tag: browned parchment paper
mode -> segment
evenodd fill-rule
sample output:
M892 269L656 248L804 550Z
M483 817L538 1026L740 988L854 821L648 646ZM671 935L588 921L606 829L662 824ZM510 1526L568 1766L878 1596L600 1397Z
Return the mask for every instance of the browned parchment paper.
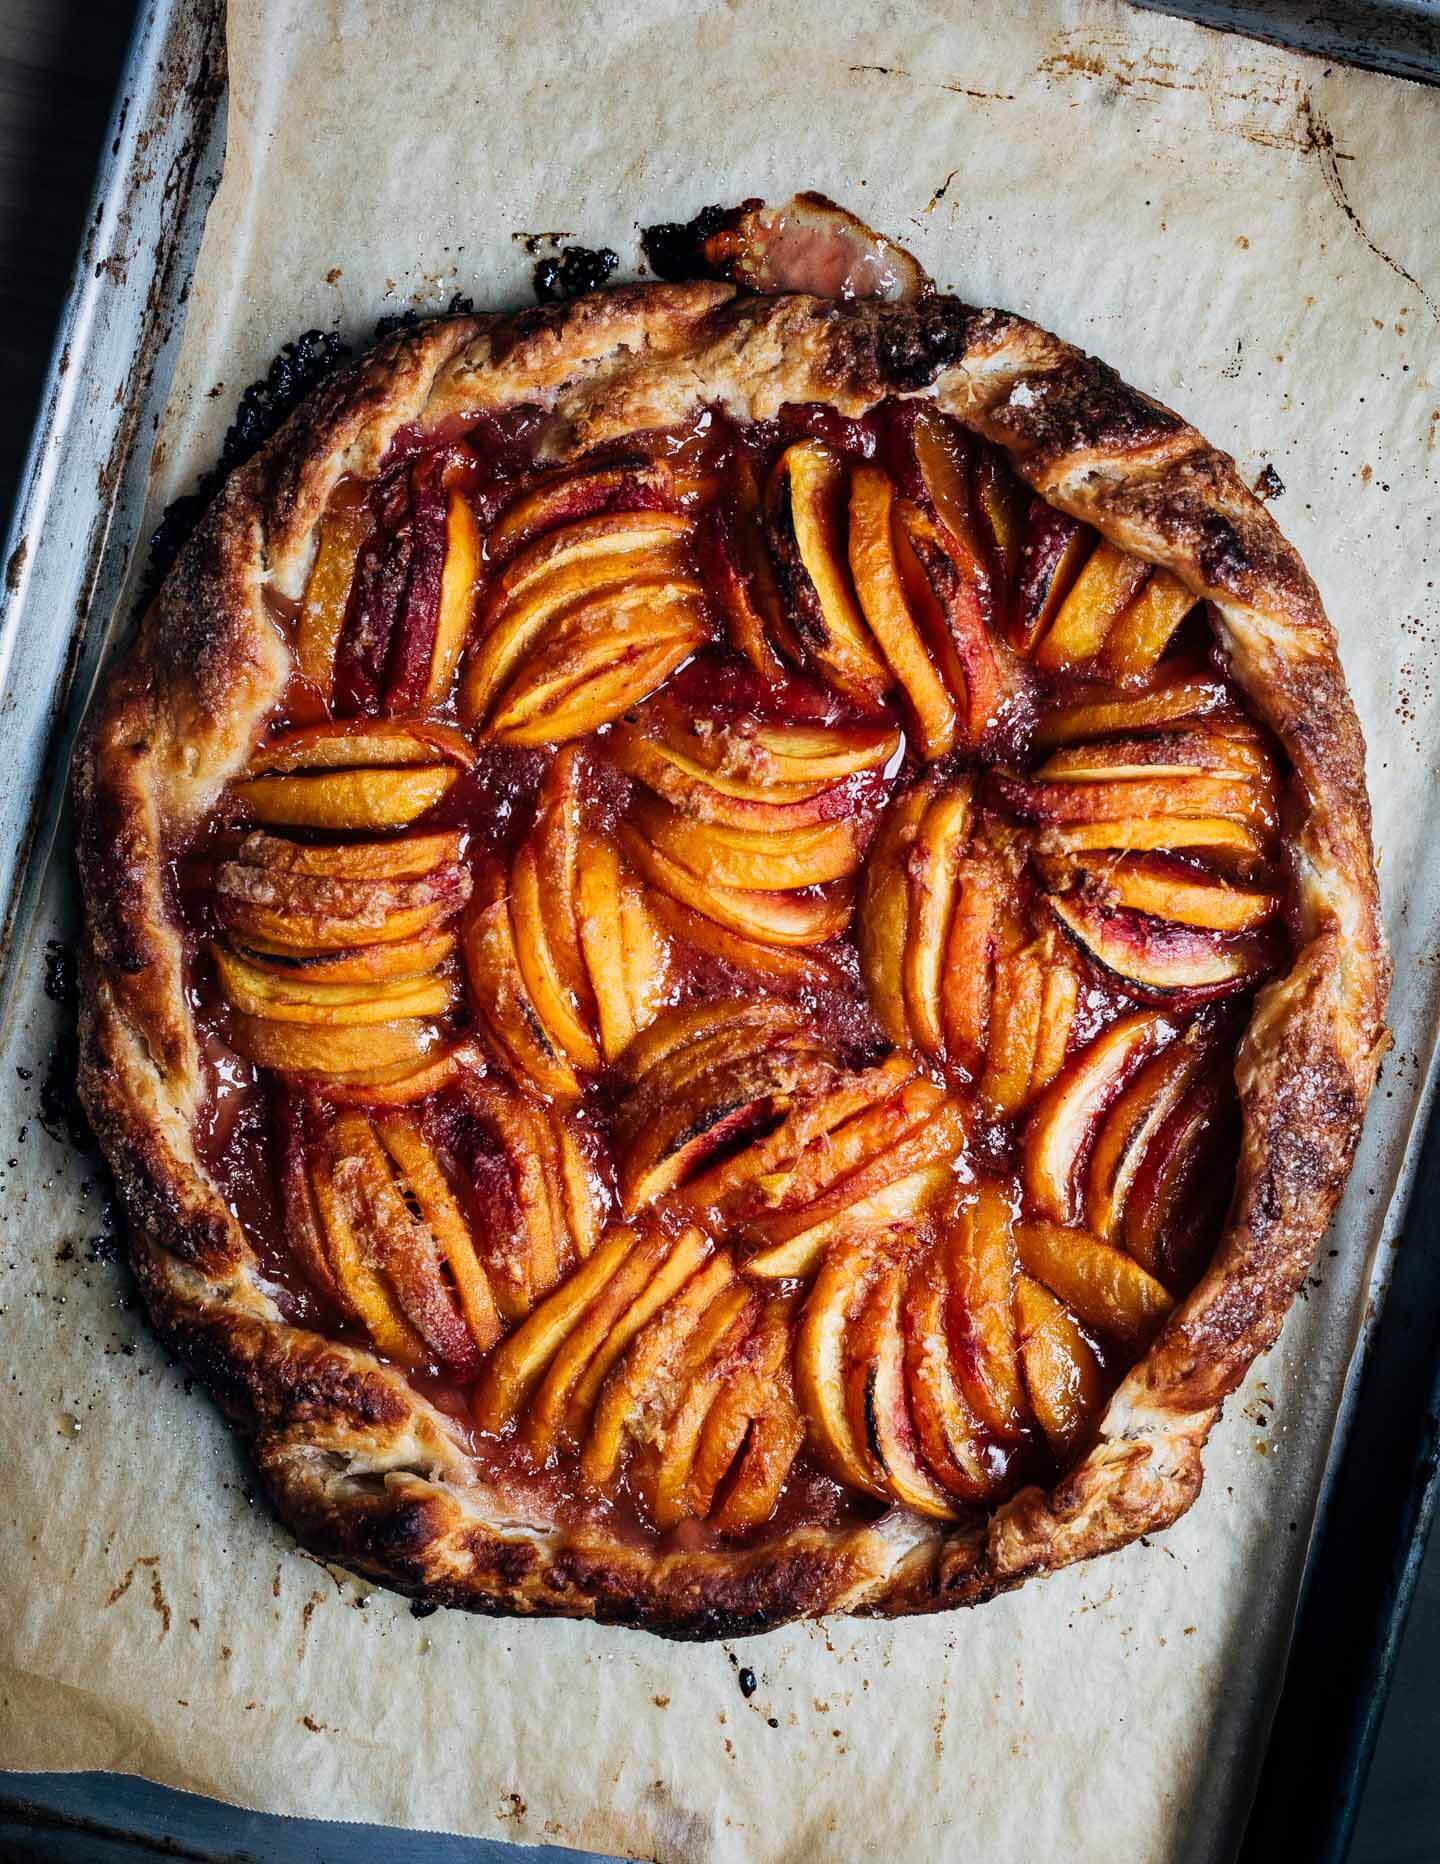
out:
M1324 1459L1376 1252L1392 1237L1435 1032L1436 604L1440 95L1108 4L702 0L233 0L230 151L189 307L184 350L156 461L155 509L212 459L237 395L286 338L313 324L362 334L382 312L469 292L482 307L523 302L531 263L518 234L565 231L636 261L635 223L688 215L707 201L820 187L909 244L946 289L1021 310L1099 352L1235 452L1248 476L1272 465L1287 488L1276 514L1306 555L1335 617L1371 747L1386 903L1398 961L1396 1037L1350 1194L1303 1302L1214 1437L1202 1500L1162 1539L950 1619L793 1629L734 1648L682 1648L583 1626L425 1618L298 1555L257 1500L226 1429L150 1344L121 1270L89 1259L85 1169L35 1125L36 1069L54 1035L37 948L7 1056L0 1287L9 1386L0 1421L0 1761L15 1767L112 1767L277 1811L387 1821L683 1860L915 1857L1196 1859L1227 1855L1242 1814L1276 1681ZM62 863L40 938L71 912Z

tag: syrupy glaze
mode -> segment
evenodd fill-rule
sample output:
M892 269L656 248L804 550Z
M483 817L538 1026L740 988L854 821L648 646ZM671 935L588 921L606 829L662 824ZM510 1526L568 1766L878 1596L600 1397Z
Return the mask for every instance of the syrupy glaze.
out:
M482 601L504 567L491 559L494 525L525 494L560 477L613 473L619 491L580 513L658 509L697 519L734 496L740 461L757 487L772 485L780 457L798 441L819 441L844 468L879 467L901 495L928 509L929 489L917 480L912 408L892 403L857 421L820 406L788 407L773 421L741 428L712 409L685 431L613 445L558 470L535 459L540 410L452 419L441 432L400 431L376 483L341 482L327 515L361 514L363 529L329 690L297 669L265 731L254 768L287 733L333 719L423 715L468 735L475 757L433 807L384 840L455 830L467 875L509 867L535 828L538 795L560 747L509 743L464 714L464 672L422 706L392 704L396 632L439 605L447 550L446 503L458 495L473 513L479 541L475 581ZM191 991L211 1091L196 1134L200 1157L240 1222L288 1319L389 1356L295 1252L275 1171L297 1095L322 1136L340 1115L325 1076L283 1079L240 1054L235 1013L218 984L213 946L226 935L215 879L256 827L251 806L233 789L169 866L172 901L187 940ZM601 1525L627 1543L688 1547L748 1544L805 1523L840 1525L875 1519L893 1500L841 1482L810 1439L796 1457L772 1515L742 1532L722 1533L694 1518L658 1534L627 1471L599 1488L585 1478L571 1447L535 1459L513 1431L497 1436L477 1424L470 1400L490 1353L461 1373L440 1354L398 1365L418 1392L448 1415L479 1468L520 1516ZM665 693L682 716L788 727L852 727L874 719L810 663L765 674L727 642L722 604L707 581L709 639L666 679ZM1002 649L1008 689L980 733L932 766L941 773L976 772L973 838L1016 836L1014 811L997 808L985 771L1034 772L1036 731L1055 710L1098 695L1095 660L1040 669L1025 651ZM1162 1007L1178 1029L1207 1017L1221 1045L1234 1045L1259 973L1204 1007L1211 990L1156 992L1114 973L1068 942L1065 961L1077 978L1064 1053L1067 1064L1137 1007ZM874 1067L894 1046L869 997L853 914L847 930L812 953L829 970L785 989L837 1067ZM1014 640L1023 564L1015 557L1030 501L998 456L967 443L986 626L997 641ZM472 1115L450 1084L424 1106L425 1133L480 1246L510 1176L508 1157L474 1132ZM1004 1182L1024 1220L1024 1155L1034 1102L1005 1118L984 1107L967 1072L922 1055L922 1068L967 1106L968 1133L951 1171L960 1193L982 1176ZM914 745L914 713L896 688L877 711L906 733L896 754L831 786L824 805L830 819L854 824L861 849L874 846L885 805L926 774ZM590 1070L572 1115L609 1224L620 1219L615 1172L631 1082L622 1066ZM755 974L670 932L666 1006L754 998ZM1203 608L1177 628L1154 670L1115 691L1135 697L1188 673L1223 690L1220 712L1241 719L1245 708L1214 657ZM584 737L586 832L611 837L644 788L606 753L617 724L606 723ZM1050 1477L1065 1459L1033 1416L1006 1440L973 1418L996 1500L1023 1480ZM432 1017L434 1049L473 1039L480 1075L518 1072L477 1009L457 950L435 972L455 986L452 1005ZM1139 1348L1083 1318L1077 1329L1108 1389ZM1018 867L1012 906L1030 928L1049 919L1037 868ZM1238 870L1183 849L1172 858L1199 879L1234 885ZM367 837L305 825L283 831L297 846L318 848ZM988 529L980 479L999 491L1016 535ZM294 642L305 604L267 596L274 624ZM1217 1230L1224 1202L1195 1192L1184 1221ZM935 1244L938 1209L910 1223L907 1260ZM767 1284L802 1313L814 1274ZM962 1383L981 1344L962 1329L951 1344ZM1196 1273L1205 1251L1191 1241L1174 1297ZM663 1199L645 1220L678 1229L683 1221ZM754 1140L753 1124L736 1135L731 1153ZM1234 1120L1221 1096L1211 1123Z

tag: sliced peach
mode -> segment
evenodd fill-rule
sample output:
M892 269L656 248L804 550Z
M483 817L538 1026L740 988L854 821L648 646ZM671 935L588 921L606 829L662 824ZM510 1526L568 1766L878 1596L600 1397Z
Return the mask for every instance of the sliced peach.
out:
M772 643L775 639L792 652L796 647L783 611L774 571L764 546L760 523L760 499L754 473L744 452L738 451L732 466L732 497L720 503L710 512L701 536L711 583L718 597L733 644L766 680L777 681L784 671Z
M860 847L854 823L845 819L777 833L768 833L694 821L657 799L640 796L632 807L631 818L636 828L664 855L717 886L773 893L819 885L851 875L860 863Z
M499 1339L502 1327L489 1282L477 1256L470 1227L423 1132L410 1117L391 1115L378 1122L376 1129L384 1148L403 1176L406 1187L449 1264L462 1314L478 1351L487 1352Z
M860 466L852 473L849 520L849 562L854 585L869 629L908 701L915 724L916 743L921 756L929 762L950 752L956 741L956 709L911 614L897 564L893 528L894 491L888 475L876 467Z
M566 745L556 754L541 784L532 836L541 892L547 906L547 930L559 980L576 1013L588 1022L592 1020L595 1006L580 942L577 897L580 847L583 837L582 798L589 776L587 763L578 746Z
M642 585L663 586L686 576L688 560L683 541L689 525L665 514L648 513L620 529L617 517L590 521L591 525L545 539L503 571L493 584L483 606L476 641L462 681L462 707L467 718L486 716L513 672L557 622L572 627L589 615L611 613L627 589Z
M1275 893L1253 891L1221 881L1181 862L1155 858L1123 858L1085 871L1087 886L1116 907L1183 924L1226 933L1253 931L1278 913L1280 902Z
M568 1440L580 1444L591 1427L597 1400L613 1368L656 1315L697 1275L712 1246L700 1230L689 1228L675 1238L617 1320L612 1323L574 1381L564 1408L563 1431Z
M949 1331L955 1367L967 1400L992 1434L1004 1441L1016 1441L1023 1432L1027 1414L1012 1315L1015 1251L1013 1215L1008 1199L995 1181L984 1179L957 1212L943 1240L943 1269L950 1293Z
M953 546L967 561L980 562L980 546L967 452L969 443L962 429L932 406L922 404L916 409L912 433L915 459L924 492Z
M513 941L523 981L531 1003L553 1044L564 1051L575 1067L592 1071L600 1066L600 1054L575 999L563 984L549 935L550 902L543 896L535 851L528 843L519 850L512 865L510 903Z
M831 1475L859 1490L883 1497L888 1493L863 1436L856 1434L846 1400L845 1368L850 1330L880 1267L880 1239L865 1235L844 1237L828 1254L803 1309L794 1347L795 1390L809 1427L812 1448Z
M626 1049L636 1033L635 1013L628 982L621 900L625 883L619 852L610 836L596 836L585 838L578 853L577 876L578 932L590 986L597 1008L600 1043L606 1062L613 1062Z
M578 1316L549 1362L528 1409L522 1433L536 1460L544 1461L559 1442L576 1385L597 1352L626 1313L647 1288L671 1251L671 1240L659 1230L640 1236L609 1272L582 1315Z
M907 599L950 692L963 702L960 719L966 741L975 744L998 712L1008 690L988 623L990 600L988 572L980 556L958 546L952 532L932 520L921 508L904 501L897 505L896 560Z
M759 1181L768 1208L752 1217L746 1226L755 1237L769 1242L782 1241L855 1204L877 1190L926 1166L955 1157L963 1145L963 1111L929 1080L913 1077L891 1100L864 1107L805 1149L790 1169Z
M462 732L428 720L371 722L348 719L291 729L260 746L251 758L250 771L256 775L278 775L319 771L352 771L432 765L437 757L467 768L475 764L476 753Z
M979 1098L992 1118L1007 1118L1019 1111L1029 1099L1042 1018L1046 973L1043 949L1038 942L996 960L990 1006L990 1024L984 1070L978 1086Z
M333 499L321 523L316 557L305 591L296 633L296 658L300 672L328 698L332 690L335 654L344 624L358 556L371 528L371 516L364 502Z
M590 1258L524 1320L493 1356L475 1398L474 1415L480 1429L500 1435L515 1421L534 1387L592 1301L599 1295L636 1245L635 1232L623 1228L612 1235Z
M759 1302L745 1290L733 1290L712 1305L718 1311L695 1335L675 1379L679 1396L655 1436L652 1451L644 1464L651 1517L660 1531L667 1531L694 1513L688 1491L704 1425L722 1387L738 1372L746 1340L758 1318Z
M749 1044L758 1049L774 1040L805 1027L804 1013L795 1007L758 996L736 1002L699 1001L668 1011L645 1032L625 1056L625 1073L631 1081L639 1081L701 1042L742 1029L754 1031Z
M1204 675L1173 680L1153 689L1131 696L1116 695L1111 688L1093 689L1090 696L1045 712L1037 727L1035 744L1040 749L1101 738L1115 733L1145 729L1211 713L1227 703L1228 693L1222 681Z
M653 886L747 938L785 946L821 944L843 932L851 917L851 894L845 886L807 894L736 889L710 883L668 857L628 825L622 824L618 832L624 849L642 876Z
M583 472L564 467L510 503L487 534L487 553L492 562L507 561L535 539L564 525L562 536L569 536L599 522L614 524L618 519L634 520L636 524L676 522L673 515L654 508L667 493L667 474L648 459Z
M975 464L974 481L974 503L987 531L991 554L1002 590L1012 591L1016 582L1028 524L1028 508L1031 495L996 448L987 446L981 449Z
M450 979L434 975L384 982L331 983L315 981L302 975L289 980L253 966L221 944L212 944L211 948L223 996L231 1007L248 1015L286 1023L336 1027L355 1026L388 1022L401 1018L439 1015L451 1006L456 991Z
M941 791L926 809L906 863L910 893L903 967L903 989L908 1026L918 1047L934 1057L943 1053L943 979L947 934L955 912L962 856L969 839L971 820L970 783L961 782Z
M1135 1259L1168 1286L1183 1286L1199 1266L1198 1255L1205 1243L1204 1220L1218 1220L1233 1182L1233 1154L1223 1157L1232 1145L1233 1088L1218 1068L1197 1083L1157 1130L1134 1179L1124 1216L1123 1242Z
M842 989L848 985L847 975L837 963L803 950L761 944L731 931L658 891L651 893L644 904L666 930L705 955L746 971L757 972L775 988Z
M235 1013L230 1018L231 1037L238 1052L262 1066L304 1076L342 1075L359 1081L376 1072L389 1070L400 1064L418 1065L438 1038L431 1023L413 1018L365 1026L316 1027Z
M635 583L561 621L517 669L494 708L489 728L499 738L522 746L561 742L603 728L652 693L706 638L707 624L698 600L698 585L660 581Z
M600 1237L609 1200L608 1193L594 1162L582 1143L576 1126L560 1114L552 1112L550 1119L556 1137L560 1158L560 1182L565 1218L576 1254L582 1258L591 1254Z
M1051 910L1069 935L1092 961L1142 993L1203 991L1208 995L1245 986L1274 967L1279 946L1263 933L1228 937L1205 929L1147 917L1143 914L1105 908L1082 890L1050 899Z
M900 1264L893 1262L882 1265L850 1332L845 1378L851 1435L863 1442L884 1484L898 1502L942 1521L955 1518L952 1501L921 1461L906 1395L901 1305L906 1273Z
M850 583L844 544L845 468L839 457L820 441L806 440L788 447L775 466L767 492L771 540L796 627L806 649L838 691L864 710L877 711L891 683L888 672L874 649Z
M622 1208L631 1213L687 1181L721 1146L735 1141L778 1110L787 1096L827 1078L831 1066L822 1057L779 1051L723 1064L706 1072L699 1085L658 1110L628 1147L620 1175Z
M807 1436L789 1378L781 1373L767 1389L763 1406L755 1417L741 1457L720 1504L710 1517L710 1525L719 1533L741 1533L760 1526L771 1518L780 1500L787 1479Z
M443 1277L437 1240L427 1227L417 1223L398 1187L390 1162L366 1113L348 1109L339 1115L332 1130L332 1176L339 1194L364 1216L366 1253L381 1267L410 1323L439 1360L463 1375L478 1370L477 1350Z
M774 1407L775 1398L788 1399L791 1411L795 1410L788 1376L794 1304L786 1298L773 1298L766 1303L759 1321L741 1347L741 1362L718 1392L701 1429L687 1487L688 1512L703 1518L711 1513L717 1492L742 1449L753 1422Z
M1089 1162L1084 1203L1087 1228L1104 1240L1114 1240L1136 1174L1152 1139L1190 1087L1206 1055L1205 1025L1197 1023L1141 1067L1104 1118Z
M609 748L618 767L691 816L740 828L787 830L815 824L841 812L847 793L830 784L767 785L722 774L703 765L680 750L622 725L610 739Z
M456 830L375 842L308 845L259 832L246 836L237 854L240 862L281 872L349 880L415 878L459 859L462 837Z
M1062 671L1093 659L1100 652L1117 617L1133 602L1151 572L1148 565L1102 539L1088 558L1050 624L1033 649L1034 664L1049 672Z
M1033 1208L1059 1225L1073 1222L1077 1207L1079 1179L1095 1139L1099 1121L1144 1059L1172 1037L1175 1025L1156 1012L1140 1011L1113 1022L1069 1063L1038 1101L1025 1128L1023 1174L1027 1199Z
M309 1174L299 1121L294 1115L292 1102L284 1125L277 1176L285 1218L285 1240L299 1260L303 1272L314 1287L334 1301L344 1315L356 1318L328 1260L320 1219Z
M1019 1260L1026 1272L1056 1295L1085 1324L1133 1349L1144 1348L1175 1305L1167 1290L1129 1255L1079 1229L1039 1220L1019 1223L1014 1234Z
M422 703L427 707L439 706L447 697L473 622L481 560L480 533L473 508L461 492L452 488L447 496L445 548L436 630Z
M831 1207L807 1228L772 1247L760 1250L745 1261L746 1275L763 1280L806 1279L815 1272L835 1244L843 1238L892 1230L911 1231L954 1186L954 1177L948 1162L925 1167L881 1184L879 1188L837 1208Z
M1069 854L1095 851L1134 852L1191 850L1246 859L1260 855L1265 848L1261 835L1244 823L1218 816L1191 816L1159 814L1043 828L1037 838L1039 850L1047 854Z
M861 772L883 768L900 748L900 732L892 725L868 721L848 724L817 725L796 723L754 724L742 734L730 733L721 742L721 768L736 765L791 785L813 782L830 783Z
M931 1253L912 1270L907 1288L905 1322L905 1363L911 1414L926 1463L946 1489L965 1500L980 1500L992 1486L985 1464L979 1426L955 1375L947 1329L948 1285L939 1256Z
M1020 560L1011 629L1012 646L1026 654L1047 631L1086 560L1096 539L1094 531L1036 497L1032 500L1028 530Z
M419 1365L426 1359L426 1347L403 1313L389 1288L371 1265L361 1242L366 1215L332 1174L332 1160L323 1153L312 1162L312 1183L317 1207L324 1231L328 1259L348 1310L360 1319L380 1353L405 1365Z
M1085 783L1129 778L1153 780L1172 778L1187 781L1197 776L1226 777L1253 782L1268 782L1272 769L1271 758L1252 730L1215 720L1177 726L1166 730L1069 746L1053 751L1036 774L1042 779Z
M359 1105L377 1108L410 1106L440 1091L453 1081L459 1068L474 1064L476 1055L467 1043L440 1052L417 1067L409 1063L401 1063L392 1068L372 1071L353 1080L345 1073L328 1075L324 1085L326 1097L338 1105Z
M732 1319L734 1297L746 1298L744 1290L732 1289L734 1266L726 1254L712 1256L638 1335L602 1389L581 1454L581 1471L594 1487L605 1489L615 1478L628 1438L645 1416L646 1406L656 1404L673 1376L693 1335L705 1325L712 1303L721 1302L724 1325Z
M818 1154L828 1157L831 1135L857 1115L881 1103L891 1102L915 1075L915 1066L906 1056L894 1054L876 1067L846 1075L799 1100L776 1131L691 1181L689 1202L695 1210L722 1203L737 1193L763 1191L774 1174L785 1173L784 1184L791 1182L790 1170L813 1144Z
M508 1319L528 1313L537 1298L553 1285L569 1257L568 1227L556 1184L556 1158L548 1114L524 1093L496 1079L467 1075L460 1084L469 1108L506 1161L505 1195L493 1202L479 1228L498 1303Z
M992 993L992 968L995 956L1001 901L1006 887L999 863L980 852L962 861L957 871L955 903L946 939L940 988L943 1050L948 1060L974 1079L983 1065L989 1033Z
M1197 598L1180 580L1165 570L1155 570L1134 600L1116 619L1106 634L1102 657L1109 672L1119 681L1134 680L1153 672L1178 628L1195 606Z
M461 929L466 972L477 1005L505 1060L522 1081L531 1082L549 1097L575 1098L581 1086L570 1059L551 1038L530 1000L516 952L508 901L504 896L503 883L492 878L477 898Z
M1058 1075L1066 1060L1079 1002L1079 978L1073 966L1050 954L1046 963L1038 1034L1031 1074L1030 1094L1040 1093Z
M1024 821L1047 825L1131 823L1157 819L1208 817L1254 818L1262 805L1254 785L1245 780L1221 779L1187 773L1147 779L1051 780L1041 777L1028 781L999 775L992 781L1004 805Z
M307 951L252 938L242 946L241 954L252 968L280 979L301 978L330 983L351 983L408 978L436 970L457 947L455 934L431 926L408 939L333 951Z
M438 919L456 912L468 896L471 882L467 869L452 863L410 880L353 881L285 873L223 861L216 872L215 886L221 918L231 925L268 943L312 951L365 942L388 942L397 937L409 938Z
M455 769L432 764L409 769L349 769L317 776L264 776L236 783L232 792L258 821L273 825L349 831L406 827L436 804L455 781Z
M906 1009L904 967L910 920L909 857L934 792L933 785L922 782L901 793L890 804L868 859L860 891L858 922L860 961L874 1013L891 1041L902 1047L911 1039Z
M1056 1455L1068 1461L1097 1422L1105 1396L1103 1369L1096 1353L1065 1306L1040 1283L1022 1274L1016 1284L1015 1302L1022 1364L1030 1403Z

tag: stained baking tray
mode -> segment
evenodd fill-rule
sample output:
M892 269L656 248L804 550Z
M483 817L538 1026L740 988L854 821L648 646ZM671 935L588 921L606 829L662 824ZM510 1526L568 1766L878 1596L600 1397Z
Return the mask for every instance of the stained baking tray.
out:
M60 330L6 548L0 615L0 1022L63 814L66 766L138 540L154 436L167 398L189 283L225 146L223 0L148 0L141 8L107 141L84 246ZM1433 1121L1410 1200L1405 1249L1381 1251L1356 1360L1334 1436L1288 1669L1246 1844L1247 1858L1341 1859L1346 1849L1436 1497L1440 1262L1430 1234L1440 1192L1440 1126ZM335 1856L337 1828L240 1812L115 1775L0 1775L0 1854L84 1859L154 1854L213 1858ZM1437 7L1411 0L1406 4L1307 9L1329 36L1304 47L1440 82ZM510 1845L348 1828L346 1856L426 1859L541 1857ZM1171 5L1162 9L1244 29L1243 8ZM1387 1325L1376 1323L1395 1262Z

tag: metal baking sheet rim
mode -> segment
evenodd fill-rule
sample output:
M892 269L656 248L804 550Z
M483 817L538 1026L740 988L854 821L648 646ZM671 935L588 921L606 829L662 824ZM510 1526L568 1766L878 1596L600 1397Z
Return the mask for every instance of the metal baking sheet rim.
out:
M69 757L106 650L129 616L117 612L136 548L150 474L151 445L169 393L191 277L224 155L224 0L152 0L136 23L97 176L89 227L60 324L4 552L5 574L0 599L0 1032L9 1014L12 979L25 948L65 806ZM1376 1250L1365 1306L1337 1411L1307 1547L1307 1571L1325 1522L1371 1340L1388 1291L1393 1250L1383 1243ZM1440 1061L1435 1045L1391 1203L1406 1210L1424 1137L1433 1120ZM518 1856L517 1847L480 1839L477 1855ZM83 529L83 548L69 546Z

